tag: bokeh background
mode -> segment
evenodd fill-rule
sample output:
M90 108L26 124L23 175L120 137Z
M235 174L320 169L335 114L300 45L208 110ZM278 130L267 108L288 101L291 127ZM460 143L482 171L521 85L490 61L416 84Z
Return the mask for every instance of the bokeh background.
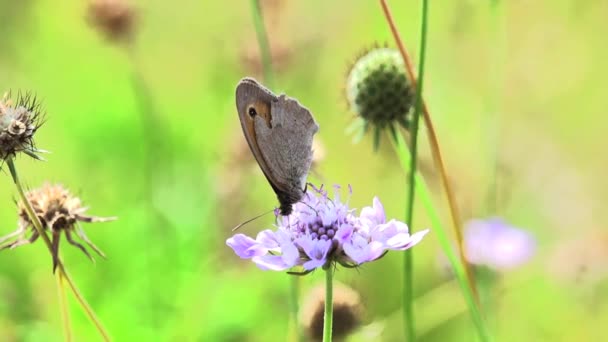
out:
M87 1L5 0L0 2L0 29L3 41L0 57L1 90L33 90L43 101L48 120L35 136L39 147L52 151L43 163L19 156L17 162L22 178L31 189L47 181L64 184L83 199L93 215L120 217L116 222L85 225L89 237L109 256L95 265L73 247L63 244L63 259L84 294L115 340L204 341L282 341L288 337L288 274L258 270L251 262L239 259L225 244L233 226L275 206L278 201L245 144L234 104L234 88L241 76L263 77L249 1L150 1L135 3L137 10L132 50L103 38L87 21ZM503 0L431 1L425 97L434 117L443 151L464 219L498 216L535 235L538 250L529 262L495 277L485 312L496 340L553 341L593 341L605 339L608 314L608 234L605 227L608 186L605 175L608 158L605 151L606 109L608 2L603 0ZM310 180L315 183L353 185L351 205L357 209L370 204L374 194L382 198L388 217L404 219L407 179L386 137L375 154L369 135L356 145L344 131L353 119L343 94L345 75L358 53L376 44L394 44L377 1L298 1L262 0L272 53L276 90L294 96L311 109L320 125L318 157ZM41 243L0 253L0 333L2 341L61 341L63 337L50 256ZM476 336L457 286L446 271L445 258L432 231L414 250L417 323L421 341L470 341ZM364 327L350 340L401 341L400 303L402 253L389 253L385 258L355 270L339 269L336 278L360 292L365 311ZM390 1L399 30L411 53L417 57L421 3L413 1ZM16 192L5 169L0 178L0 225L2 236L17 228ZM420 165L447 225L449 218L423 132ZM70 296L75 339L79 341L100 340L93 327ZM272 214L241 228L250 235L273 224ZM301 278L302 294L322 281L322 271ZM419 204L413 230L430 226ZM141 107L142 86L147 88L149 108ZM133 72L143 84L134 88Z

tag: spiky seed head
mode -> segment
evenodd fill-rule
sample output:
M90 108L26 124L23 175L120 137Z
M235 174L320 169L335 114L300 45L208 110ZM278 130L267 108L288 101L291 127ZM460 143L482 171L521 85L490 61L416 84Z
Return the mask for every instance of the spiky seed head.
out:
M127 42L131 40L133 34L135 21L135 9L125 0L90 0L88 10L88 20L90 24L102 33L108 40L116 42Z
M91 256L84 246L74 240L73 232L99 255L106 257L88 238L82 229L78 226L78 222L101 222L114 220L114 217L104 218L84 215L88 208L82 206L81 200L73 195L61 185L51 185L47 183L40 188L27 192L26 197L40 223L42 228L46 233L50 232L52 237L52 252L54 268L58 265L59 238L63 232L66 236L68 242L79 249L92 260ZM4 237L0 238L0 243L16 237L16 241L0 245L0 249L13 248L34 242L38 239L39 234L32 219L28 214L25 203L21 200L17 203L19 212L19 229L15 232ZM26 238L27 232L31 232L30 238Z
M77 197L72 196L70 192L61 185L52 185L47 183L40 188L30 191L26 195L41 223L44 229L47 229L53 232L69 229L79 220L86 209L82 205L81 200ZM26 225L34 225L28 215L23 201L19 201L18 204L20 214L20 218Z
M33 139L34 135L41 124L41 120L42 114L40 104L34 96L30 94L18 94L15 100L11 99L10 93L6 93L0 101L0 160L4 160L21 152L37 158L36 152L40 152L35 148Z
M363 307L359 295L356 291L349 287L340 283L335 283L333 297L333 325L332 330L334 339L342 339L350 334L362 325ZM307 295L304 301L300 314L300 321L306 333L311 340L316 341L321 341L323 334L324 311L325 299L325 291L324 286L320 285L313 288Z
M397 122L405 128L408 128L408 114L415 100L415 92L405 71L403 60L397 50L384 47L377 47L363 54L352 66L347 76L346 95L350 109L364 121L364 127L373 127L375 139L379 139L380 131L387 128L391 129Z

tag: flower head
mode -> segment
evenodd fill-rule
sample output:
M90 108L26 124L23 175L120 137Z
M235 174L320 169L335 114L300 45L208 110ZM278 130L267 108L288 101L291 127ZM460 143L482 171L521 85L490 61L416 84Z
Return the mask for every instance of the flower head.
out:
M95 27L111 41L127 41L132 37L135 18L135 10L128 4L126 0L92 0L89 2L88 17L91 25Z
M332 330L334 339L340 339L344 338L361 326L363 318L363 307L360 296L356 291L345 285L334 283L333 304L333 325ZM313 288L306 296L300 314L300 321L309 338L314 341L321 341L323 334L325 291L323 284Z
M297 266L308 272L318 268L327 268L333 263L338 263L346 267L352 267L378 259L389 250L405 250L420 242L428 230L420 231L410 236L407 224L394 220L386 221L383 207L378 198L374 198L373 206L364 208L358 217L353 209L349 209L347 203L342 203L338 191L332 200L322 188L307 192L302 201L295 205L291 215L278 217L277 230L265 230L259 233L255 239L242 234L237 234L227 240L227 245L233 249L239 257L251 260L262 269L280 271L290 269Z
M43 229L52 235L54 269L57 265L60 234L64 232L69 243L78 248L93 261L94 260L84 246L74 240L72 234L73 232L98 254L105 258L103 252L90 241L80 226L79 222L101 222L113 220L116 218L103 218L84 215L88 207L83 207L80 199L71 195L69 191L60 185L51 185L47 183L38 189L28 192L26 196L41 224ZM18 204L19 214L18 230L0 239L0 250L8 248L12 249L22 245L33 243L38 239L39 234L29 216L24 203L21 200ZM33 231L29 238L24 237L29 230ZM1 243L13 238L17 240L5 244Z
M354 123L354 127L362 127L362 134L372 126L374 131L374 148L378 148L381 130L387 129L394 130L394 124L397 123L406 128L408 127L408 113L415 100L415 92L406 74L403 61L398 51L390 48L374 48L361 56L352 67L348 75L346 87L346 95L350 109L360 118Z
M6 93L0 101L0 160L4 160L15 155L21 151L37 159L41 159L36 153L44 151L36 149L34 145L33 137L37 130L41 125L41 119L42 115L39 101L35 97L30 94L19 94L14 102L11 98L10 93Z
M507 225L501 218L492 218L485 220L472 220L467 223L464 237L466 257L471 264L484 265L496 270L509 269L520 265L530 259L534 253L536 245L535 241L529 233L523 230Z

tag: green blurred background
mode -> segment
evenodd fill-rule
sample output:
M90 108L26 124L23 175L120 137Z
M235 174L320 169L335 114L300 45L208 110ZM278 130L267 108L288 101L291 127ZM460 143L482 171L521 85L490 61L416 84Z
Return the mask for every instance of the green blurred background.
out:
M248 150L236 115L234 89L241 76L261 77L261 66L249 1L148 1L138 3L133 60L123 47L107 41L86 22L87 1L5 0L0 2L0 28L3 42L0 57L1 89L32 90L43 100L48 120L35 136L38 147L52 151L42 163L20 156L16 163L27 186L34 189L46 181L62 183L81 197L93 215L120 217L116 222L84 225L89 236L109 257L93 265L80 251L63 244L63 258L76 282L115 340L208 341L281 341L287 339L289 275L259 270L253 263L238 258L225 244L233 226L277 205L276 198ZM605 339L608 312L608 235L602 223L608 218L602 204L608 201L605 143L608 61L608 0L431 1L425 97L431 109L464 219L497 215L533 233L538 241L537 253L529 263L501 275L490 290L487 315L490 328L498 341L593 341ZM369 136L356 146L344 130L353 120L343 95L345 76L356 55L375 44L394 43L377 1L262 1L273 55L275 90L295 97L312 110L321 128L318 138L325 150L309 180L317 183L353 185L352 207L369 206L374 195L381 196L388 217L404 219L407 181L387 138L375 154ZM49 254L41 243L0 253L0 339L4 341L62 341L61 320ZM444 258L432 231L414 250L417 321L421 341L469 341L476 335L455 282L445 273ZM356 270L339 269L337 279L361 292L367 327L351 340L402 340L400 314L402 253L389 253L385 258ZM421 3L413 1L390 1L399 30L412 54L417 57ZM0 176L0 224L2 236L16 229L15 190L6 171ZM147 85L160 127L152 134L140 109L131 76L135 67ZM445 223L450 222L426 142L422 132L421 169L433 189ZM93 327L68 293L76 341L100 340ZM250 236L274 222L270 214L241 229ZM324 278L320 271L301 278L303 295ZM413 230L428 228L429 220L419 204ZM498 201L487 200L495 178Z

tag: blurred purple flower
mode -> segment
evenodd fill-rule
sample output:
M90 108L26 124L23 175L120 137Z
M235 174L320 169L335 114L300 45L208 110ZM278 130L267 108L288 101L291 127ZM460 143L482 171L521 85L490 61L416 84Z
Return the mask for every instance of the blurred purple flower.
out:
M484 265L496 270L503 270L513 268L522 264L529 260L535 252L536 246L535 239L526 231L508 225L501 218L491 218L486 220L475 219L467 222L464 238L466 256L469 262L478 265Z
M410 235L406 224L395 220L386 221L384 209L378 198L374 198L372 207L363 208L359 217L355 215L355 209L348 209L348 203L342 203L337 189L334 198L330 199L322 187L308 192L300 203L295 204L292 215L278 217L277 231L264 230L254 239L243 234L237 234L227 240L227 245L233 249L238 256L244 259L250 259L262 269L280 271L300 266L307 272L320 267L328 267L333 261L347 267L351 267L378 259L389 250L406 250L420 242L429 229Z

